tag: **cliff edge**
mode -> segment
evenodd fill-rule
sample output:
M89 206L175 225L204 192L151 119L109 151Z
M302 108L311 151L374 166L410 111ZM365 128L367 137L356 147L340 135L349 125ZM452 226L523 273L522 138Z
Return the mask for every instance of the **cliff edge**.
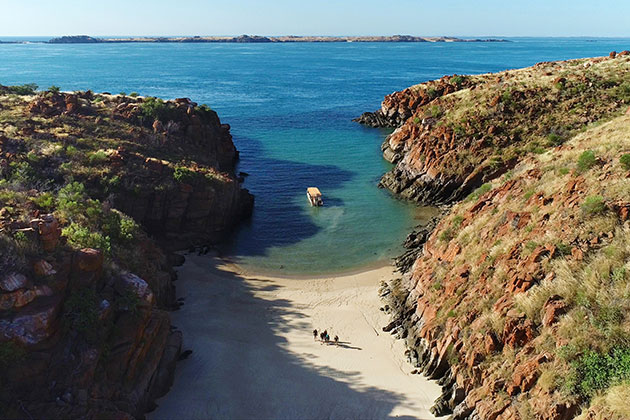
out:
M168 311L176 308L173 264L181 262L171 251L178 248L221 240L237 222L250 214L254 200L234 175L234 165L238 155L226 124L222 124L214 111L184 98L168 101L147 97L101 94L89 92L62 93L56 87L37 93L35 85L0 87L0 369L0 409L3 418L142 418L153 406L153 401L169 390L181 348L181 333L171 324Z
M423 203L448 203L452 205L434 228L411 234L406 243L411 252L399 260L400 276L382 285L381 294L393 321L383 329L406 341L408 360L426 375L439 381L445 391L432 410L438 415L452 414L453 419L628 419L630 335L627 292L630 281L630 95L630 58L626 52L609 57L540 64L531 68L481 76L453 76L411 88L387 97L380 111L362 116L362 122L398 127L383 145L384 155L397 166L382 179L382 185L404 197Z

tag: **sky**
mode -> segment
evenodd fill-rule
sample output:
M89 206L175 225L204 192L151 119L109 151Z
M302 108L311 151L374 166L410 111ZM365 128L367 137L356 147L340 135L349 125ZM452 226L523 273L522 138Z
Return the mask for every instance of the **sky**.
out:
M72 35L111 36L134 35L237 35L244 34L267 35L382 35L406 34L421 36L553 36L630 37L630 0L351 0L184 0L108 0L102 1L80 0L0 0L0 36L49 36Z

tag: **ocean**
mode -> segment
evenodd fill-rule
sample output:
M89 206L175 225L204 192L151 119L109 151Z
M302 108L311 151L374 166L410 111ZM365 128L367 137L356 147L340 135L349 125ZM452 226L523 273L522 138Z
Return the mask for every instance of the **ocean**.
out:
M257 198L253 217L239 228L221 251L247 269L290 274L321 274L356 269L385 261L401 252L401 243L413 227L426 221L434 212L399 201L377 186L378 179L391 166L381 158L380 145L389 131L363 127L350 120L363 112L378 109L384 96L394 91L448 74L477 74L533 65L537 62L606 55L613 50L630 49L630 39L594 38L516 38L507 43L408 43L262 44L98 44L68 45L35 43L25 44L0 44L0 85L36 83L43 89L55 84L65 90L85 90L136 93L164 98L188 97L217 111L222 121L231 125L235 143L241 154L238 170L249 174L244 184ZM311 208L304 193L308 186L317 186L323 192L324 208Z

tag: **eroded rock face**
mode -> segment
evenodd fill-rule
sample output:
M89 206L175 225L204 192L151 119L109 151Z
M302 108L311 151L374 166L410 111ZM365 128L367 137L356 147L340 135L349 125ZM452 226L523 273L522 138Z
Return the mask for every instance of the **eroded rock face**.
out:
M116 207L132 217L144 226L151 233L179 241L185 247L196 240L216 242L224 238L231 228L244 218L249 217L253 208L253 196L243 189L237 180L227 178L223 181L214 183L202 181L194 184L175 184L172 189L160 192L150 191L119 194L115 198ZM172 178L173 169L166 169L166 177ZM160 182L156 180L147 180L148 183Z
M439 80L430 82L387 95L381 105L380 109L374 112L366 112L353 121L373 127L391 127L395 128L401 126L414 112L417 108L428 104L440 97L474 85L468 80L455 76L446 76Z
M552 400L537 383L547 363L552 362L556 356L539 350L541 331L544 327L551 337L556 337L558 324L570 308L561 295L552 295L543 302L539 312L525 314L516 301L540 283L550 284L555 278L552 262L560 258L581 264L589 251L606 246L613 234L609 232L596 232L588 236L580 235L575 226L581 212L580 205L589 192L588 180L576 174L556 183L554 193L537 192L529 194L530 186L547 179L539 168L525 168L518 176L495 184L492 188L477 198L454 206L441 218L434 221L430 232L420 230L409 235L404 245L411 249L399 259L400 277L382 285L380 292L386 303L384 309L394 316L384 330L406 341L408 361L417 369L443 386L443 394L436 402L432 412L439 415L452 414L455 419L521 419L516 406L501 396L506 394L514 399L537 400L533 408L538 418L571 419L579 410L579 404L573 400L562 402ZM615 201L607 204L607 213L621 226L627 226L622 205ZM475 246L466 245L464 233L472 234L478 241ZM506 360L501 368L488 369L492 360ZM490 248L506 243L500 252L492 253Z
M537 151L558 146L568 135L603 117L614 115L626 107L619 103L595 106L596 98L604 94L594 83L589 85L587 70L590 66L604 66L607 61L618 61L612 55L610 59L600 58L590 59L579 72L573 63L541 63L528 70L531 80L544 80L547 85L522 83L522 71L479 76L453 76L415 86L386 96L379 111L365 113L355 121L375 127L390 127L395 129L382 144L383 157L396 166L384 175L379 184L402 198L427 205L437 205L453 203L465 197L481 185L513 168L522 153L520 147ZM537 123L555 112L568 123L563 130ZM589 110L582 116L568 117L565 111L579 102ZM568 68L573 68L571 77L553 76ZM588 84L589 91L577 93L573 87ZM538 140L550 135L551 140L545 143Z
M181 349L181 333L173 330L168 313L157 308L153 292L146 281L131 273L126 273L113 280L103 275L103 255L101 251L86 248L75 252L61 251L61 257L36 261L40 275L32 280L19 273L12 273L3 279L0 294L0 347L10 342L26 350L25 358L18 361L2 374L11 386L10 392L22 402L23 409L35 418L142 418L145 412L153 407L153 401L167 392L173 381L175 365ZM97 298L94 303L70 302L71 297L84 290L92 290L81 300ZM69 326L73 319L93 323L86 331L78 331ZM89 311L94 311L96 318L92 319Z

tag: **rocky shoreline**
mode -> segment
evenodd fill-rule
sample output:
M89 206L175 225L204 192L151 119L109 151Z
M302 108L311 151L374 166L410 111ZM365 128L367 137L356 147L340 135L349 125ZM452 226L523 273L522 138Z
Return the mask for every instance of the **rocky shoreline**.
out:
M215 112L184 97L169 102L155 98L86 92L64 93L55 88L38 93L32 85L8 87L0 86L0 309L0 365L4 373L0 381L0 410L3 418L141 418L154 407L154 401L169 391L182 347L182 334L171 322L170 311L177 310L182 303L176 300L174 265L181 265L183 258L172 251L222 241L240 221L252 214L253 198L233 172L238 157L227 124L222 124Z
M630 51L608 57L539 64L531 68L478 76L449 76L388 95L378 111L364 114L355 121L371 126L396 128L382 146L384 158L396 165L378 184L402 198L426 205L445 205L443 213L424 228L410 234L405 243L407 251L395 261L400 275L382 284L379 292L391 322L382 329L405 341L408 361L422 374L439 382L444 391L431 410L437 416L451 414L453 419L571 419L581 413L583 419L613 418L616 408L594 400L575 381L590 381L577 367L593 347L604 355L615 342L602 336L602 326L593 327L593 312L580 318L581 329L590 331L576 339L574 317L588 305L614 305L593 299L587 305L570 296L584 292L574 274L596 269L593 261L602 261L601 250L627 240L628 218L627 187L628 165L609 150L611 143L628 152L629 144L620 141L628 117L624 117L630 101L625 93L628 80L615 78L628 68ZM601 221L587 208L591 200L603 201L597 211L606 215L606 232L587 226L601 226ZM591 155L598 156L584 170ZM584 347L591 337L601 337Z

